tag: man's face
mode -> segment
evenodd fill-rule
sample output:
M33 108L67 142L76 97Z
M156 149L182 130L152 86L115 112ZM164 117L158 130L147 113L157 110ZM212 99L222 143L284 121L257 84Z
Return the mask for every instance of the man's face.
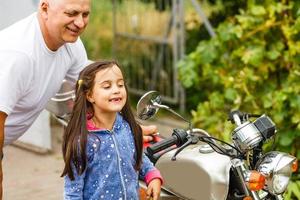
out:
M46 35L46 41L50 42L50 48L55 49L68 42L75 42L80 35L85 29L87 25L89 20L90 6L90 0L48 0L48 7L46 15L45 26L47 34Z

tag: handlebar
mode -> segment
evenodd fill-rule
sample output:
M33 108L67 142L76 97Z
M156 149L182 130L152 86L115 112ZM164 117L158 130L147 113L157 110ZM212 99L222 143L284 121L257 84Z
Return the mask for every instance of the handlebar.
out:
M228 121L231 121L232 124L236 124L238 126L242 124L240 123L243 123L249 119L251 117L258 117L261 115L246 113L242 112L238 110L233 110L235 111L231 111L228 115Z
M179 147L172 158L172 160L176 160L176 155L180 152L186 147L191 144L195 144L199 141L205 142L205 143L209 144L214 151L220 154L230 156L228 157L234 158L238 158L244 155L236 148L230 144L226 142L202 133L203 134L196 134L192 133L189 134L186 130L180 129L174 129L171 137L162 140L146 148L146 155L150 156L149 158L155 163L160 156L165 153L165 150L171 150L173 145L176 145L176 148ZM196 130L195 133L197 132Z
M147 147L147 151L148 153L153 155L158 152L167 148L174 145L179 146L180 146L186 142L187 141L187 137L188 135L186 131L181 129L174 129L171 137L163 140L159 142L158 142L153 145L149 147Z

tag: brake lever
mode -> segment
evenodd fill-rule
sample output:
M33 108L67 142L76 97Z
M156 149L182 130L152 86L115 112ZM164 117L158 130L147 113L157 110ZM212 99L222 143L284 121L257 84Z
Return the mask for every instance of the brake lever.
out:
M197 144L199 140L198 137L199 136L190 135L190 136L186 142L179 148L177 150L174 154L172 158L170 159L173 161L177 160L176 159L176 156L185 148L191 144Z

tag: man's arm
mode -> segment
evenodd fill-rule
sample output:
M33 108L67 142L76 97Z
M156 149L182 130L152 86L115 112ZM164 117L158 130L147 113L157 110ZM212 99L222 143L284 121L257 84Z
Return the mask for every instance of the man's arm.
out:
M4 139L4 127L5 121L7 117L7 114L3 112L0 111L0 200L2 200L2 195L3 191L2 186L3 179L2 164L3 151Z

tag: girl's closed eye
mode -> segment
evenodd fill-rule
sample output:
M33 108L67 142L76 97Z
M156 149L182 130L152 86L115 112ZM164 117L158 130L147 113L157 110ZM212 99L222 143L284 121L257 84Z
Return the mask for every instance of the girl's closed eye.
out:
M104 83L104 85L103 83L101 87L104 89L109 89L111 86L112 85L108 83Z
M124 87L124 82L122 81L117 84L119 88L120 86L120 88Z

